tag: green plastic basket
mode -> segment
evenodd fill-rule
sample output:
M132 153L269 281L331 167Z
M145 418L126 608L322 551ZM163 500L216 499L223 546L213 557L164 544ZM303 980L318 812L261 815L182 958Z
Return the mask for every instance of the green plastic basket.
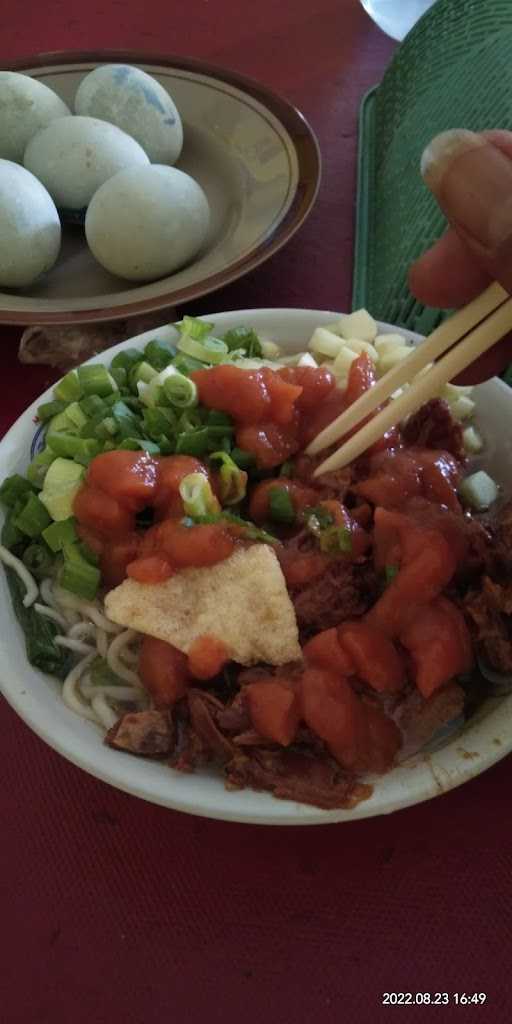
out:
M375 317L426 335L448 311L433 310L417 303L407 288L407 271L411 263L443 233L447 223L419 174L420 157L428 141L440 131L460 127L478 130L500 127L512 130L512 0L437 0L400 45L380 84L363 97L360 114L357 219L354 267L353 308L367 307Z

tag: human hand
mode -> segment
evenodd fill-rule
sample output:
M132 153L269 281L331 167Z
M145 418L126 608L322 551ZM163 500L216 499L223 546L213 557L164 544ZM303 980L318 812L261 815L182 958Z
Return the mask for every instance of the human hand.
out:
M418 300L427 305L440 308L451 308L463 305L475 297L493 280L499 281L508 292L512 294L512 131L489 131L478 134L464 130L454 130L437 135L425 150L422 158L421 169L425 182L436 198L450 225L443 237L411 266L409 274L409 287ZM466 371L459 379L465 383L477 383L501 372L512 360L512 335L508 335Z

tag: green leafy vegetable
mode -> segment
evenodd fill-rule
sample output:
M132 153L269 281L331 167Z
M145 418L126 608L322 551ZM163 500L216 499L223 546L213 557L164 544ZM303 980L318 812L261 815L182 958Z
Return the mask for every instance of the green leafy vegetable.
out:
M55 643L55 637L58 632L58 628L54 622L36 612L33 606L26 608L23 603L25 595L25 586L16 573L6 566L5 570L14 610L24 634L27 656L29 663L42 671L63 679L69 670L71 659L69 653Z

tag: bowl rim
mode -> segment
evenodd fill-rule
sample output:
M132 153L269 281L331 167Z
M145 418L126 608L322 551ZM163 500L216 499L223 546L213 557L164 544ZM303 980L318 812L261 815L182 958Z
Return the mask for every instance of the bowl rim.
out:
M322 176L322 161L319 143L313 128L303 113L283 96L251 77L196 58L126 49L75 50L40 53L0 62L0 71L25 72L29 69L87 64L130 63L139 66L161 66L191 72L221 81L249 95L274 115L287 131L296 152L298 177L292 201L284 216L267 236L247 253L224 269L209 275L200 282L176 290L167 290L157 297L101 308L78 310L31 311L2 310L0 296L0 322L8 324L39 325L105 322L139 316L190 302L237 280L259 266L286 245L308 217L317 198Z
M227 792L218 773L213 776L215 783L213 793L203 783L212 781L212 773L203 771L192 777L186 776L160 784L162 767L170 773L166 765L130 757L105 746L98 731L66 708L59 695L51 717L41 704L37 683L37 675L58 695L57 682L27 665L34 677L28 685L14 674L9 661L10 638L0 636L0 692L32 731L73 764L114 787L149 802L198 816L250 824L295 826L343 823L394 812L433 798L459 786L485 771L512 750L512 695L494 700L484 718L473 717L462 734L454 736L446 746L430 753L421 753L378 778L373 796L350 810L326 810L274 798L271 794L252 791ZM224 320L223 330L239 322L260 321L254 325L262 331L269 319L287 324L290 336L294 337L301 324L304 335L312 324L321 325L344 314L330 311L277 307L228 311L203 315L215 323ZM0 441L0 456L16 457L34 428L33 419L37 405L51 393L53 384L23 412ZM164 325L116 344L87 362L108 362L117 351L135 345L141 346L161 332L169 333L170 326ZM512 397L511 392L503 382L494 380L486 387L506 393L508 402ZM378 328L391 333L398 328L381 322ZM419 336L399 328L405 336L417 341ZM192 778L196 783L188 790Z

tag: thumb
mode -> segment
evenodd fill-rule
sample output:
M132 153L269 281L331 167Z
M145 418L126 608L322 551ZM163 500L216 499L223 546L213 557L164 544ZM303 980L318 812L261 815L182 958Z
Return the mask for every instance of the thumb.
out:
M477 134L466 130L450 130L437 135L424 151L421 163L421 171L426 184L430 188L451 225L473 256L477 264L505 287L507 291L512 292L512 148L503 144L498 133Z

